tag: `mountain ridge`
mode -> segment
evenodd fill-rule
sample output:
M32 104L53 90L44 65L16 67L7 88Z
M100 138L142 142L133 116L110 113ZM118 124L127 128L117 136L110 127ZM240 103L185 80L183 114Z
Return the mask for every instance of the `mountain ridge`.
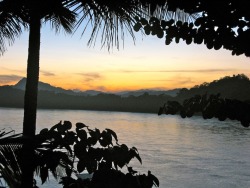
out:
M176 101L181 102L186 99L188 99L196 95L211 94L216 94L220 93L222 98L235 99L242 101L250 102L250 81L248 77L242 74L240 75L235 75L231 77L226 77L196 86L189 89L185 88L181 89L178 94L174 97L167 95L163 94L157 95L150 95L147 91L142 95L136 96L131 95L127 97L122 97L122 96L109 93L102 93L93 96L69 95L65 93L59 93L48 91L40 90L38 94L38 108L47 109L72 109L87 110L110 111L135 112L148 113L158 113L159 107L169 101ZM4 107L23 108L24 102L24 90L18 89L12 86L0 86L0 106ZM145 91L149 90L142 90Z
M69 90L59 87L52 86L51 84L39 81L38 86L38 90L43 91L48 91L57 93L61 93L76 96L95 96L101 94L113 94L118 95L123 97L136 96L136 97L139 96L144 95L142 94L147 93L150 95L161 95L163 94L173 96L173 97L176 96L180 89L165 90L161 90L145 89L131 91L113 92L105 92L94 90L88 90L84 91L76 90ZM21 80L14 85L12 87L16 89L25 90L26 78L22 78Z

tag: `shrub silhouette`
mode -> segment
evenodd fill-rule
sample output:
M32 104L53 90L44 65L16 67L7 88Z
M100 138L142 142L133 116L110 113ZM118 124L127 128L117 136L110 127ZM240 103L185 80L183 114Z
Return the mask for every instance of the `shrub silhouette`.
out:
M168 115L169 114L173 115L179 113L182 118L191 117L196 113L201 112L204 119L210 119L214 117L222 121L226 120L228 118L231 120L235 120L240 121L242 126L246 127L250 127L250 115L249 117L250 109L250 104L246 102L238 101L240 100L230 99L220 98L220 94L207 96L207 94L202 95L197 95L191 98L184 100L183 105L176 101L168 101L164 106L159 109L158 115L164 114Z
M0 163L3 168L0 168L0 172L10 187L19 187L21 183L22 168L17 168L23 165L23 154L26 150L26 143L31 142L30 146L34 153L34 158L29 159L31 167L38 175L43 183L49 178L49 171L58 180L58 172L63 170L65 172L60 182L64 188L81 187L106 188L150 188L154 185L159 187L159 181L149 170L147 174L140 174L129 165L130 161L134 158L143 163L136 147L129 148L127 145L118 143L118 138L115 132L110 129L106 129L102 131L96 128L91 130L86 124L76 122L75 131L72 130L72 123L68 121L60 122L49 129L45 128L31 140L30 138L27 139L21 136L21 134L0 139ZM87 179L73 177L80 177L79 173L89 174ZM37 187L36 182L32 187Z

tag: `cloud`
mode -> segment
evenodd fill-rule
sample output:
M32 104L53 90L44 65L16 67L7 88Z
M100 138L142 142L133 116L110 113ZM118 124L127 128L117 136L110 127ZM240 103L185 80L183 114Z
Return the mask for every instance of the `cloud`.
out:
M182 78L184 79L176 80L175 81L176 85L185 86L186 84L190 85L191 84L196 84L198 83L191 80L193 79L189 78Z
M47 71L39 71L45 76L55 76L55 74Z
M198 82L200 81L197 81L194 79L190 77L176 76L174 77L173 77L169 79L152 79L144 80L144 82L151 82L160 83L164 85L165 87L165 84L168 88L172 89L178 87L178 88L181 87L189 87L194 86L201 83Z
M17 75L0 75L0 84L8 84L12 82L17 82L24 77Z
M82 75L84 78L84 82L86 83L91 82L97 80L103 79L103 76L101 74L97 73L81 73L78 75Z
M120 70L117 72L126 73L206 73L221 72L225 72L238 71L240 70L234 69L199 69L185 70L179 69L181 70L154 70L156 71L152 70L153 71L149 70L141 71L134 70L136 71L132 70Z
M3 70L10 72L14 73L12 72L14 72L18 74L18 73L22 74L26 74L26 69L12 69L1 66L0 65L0 69Z
M100 91L108 91L108 89L104 86L98 86L94 88L97 90Z

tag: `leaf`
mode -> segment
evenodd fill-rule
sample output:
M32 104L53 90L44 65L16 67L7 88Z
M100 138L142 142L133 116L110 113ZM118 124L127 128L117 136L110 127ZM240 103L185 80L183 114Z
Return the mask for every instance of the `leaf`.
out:
M126 165L126 161L122 160L121 160L117 162L117 165L121 168L122 168Z
M93 146L97 143L97 139L93 137L89 137L88 139L87 137L87 142L86 142L88 146Z
M109 129L106 129L108 133L110 133L115 139L117 143L118 141L118 139L116 134L113 130Z
M79 160L78 164L77 165L77 171L80 173L84 171L86 167L86 162L82 161L84 160Z
M65 130L70 130L72 127L72 123L69 121L64 121L63 127L64 125Z
M137 148L133 147L132 146L131 151L133 151L133 156L134 158L135 156L142 165L142 161L138 151Z
M87 151L86 153L86 143L85 142L83 143L84 142L80 142L74 145L74 151L75 155L79 158L81 158L86 155Z
M97 141L100 137L100 133L101 134L99 129L95 128L95 132L94 130Z
M153 182L155 186L159 187L159 181L157 177L152 174L151 175L151 171L148 171L148 176Z
M40 177L43 185L44 182L45 184L45 182L48 177L48 168L45 167L41 167L40 172Z
M133 175L137 173L138 172L132 169L134 168L131 167L127 167L129 173L131 173Z
M107 147L108 146L108 142L104 139L99 139L99 142L102 147Z
M128 152L128 148L127 145L123 144L119 147L125 152Z
M68 131L63 139L64 143L69 145L73 145L74 143L77 139L76 140L76 135L73 131L69 131L69 133Z
M77 130L77 135L80 139L84 141L87 140L87 134L85 130Z
M135 153L135 156L142 165L142 161L140 156L139 153Z
M97 161L93 160L95 161L90 161L86 164L86 168L89 174L90 174L96 171L97 167Z
M60 120L60 122L50 128L50 131L54 130L58 128L58 126L62 125L61 122Z
M112 138L111 133L106 130L105 130L101 133L100 137L101 136L99 140L100 144L104 147L106 147L108 145L112 145Z
M157 37L159 38L163 38L164 34L163 30L159 30L157 33Z
M133 28L137 33L139 31L142 26L138 21L133 27Z
M72 169L68 168L66 168L66 173L67 177L71 177L72 171Z
M79 129L86 127L89 127L87 126L83 123L79 122L77 123L76 124L76 128Z
M148 25L147 24L144 28L145 34L148 35L149 35L151 31L151 27Z
M148 23L148 22L145 18L141 18L140 21L142 25L147 25Z
M48 128L45 128L41 130L39 134L44 134L48 133L49 129L48 131Z

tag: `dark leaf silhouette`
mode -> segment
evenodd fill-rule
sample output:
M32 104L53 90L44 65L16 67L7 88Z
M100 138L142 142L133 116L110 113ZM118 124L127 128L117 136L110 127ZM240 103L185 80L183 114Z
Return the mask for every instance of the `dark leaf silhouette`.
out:
M48 168L44 167L43 166L40 170L41 177L42 183L42 184L45 183L46 179L47 181L48 175Z
M83 172L85 169L87 165L85 161L83 160L79 160L78 164L77 165L77 169L79 173Z
M160 185L158 178L156 177L152 174L151 175L151 171L148 171L148 177L153 180L153 182L155 186L159 187L159 183Z
M78 122L77 124L76 122L76 127L77 129L81 129L87 127L84 123Z
M109 129L106 129L109 134L111 134L115 139L117 143L118 141L118 139L116 134L113 130Z

